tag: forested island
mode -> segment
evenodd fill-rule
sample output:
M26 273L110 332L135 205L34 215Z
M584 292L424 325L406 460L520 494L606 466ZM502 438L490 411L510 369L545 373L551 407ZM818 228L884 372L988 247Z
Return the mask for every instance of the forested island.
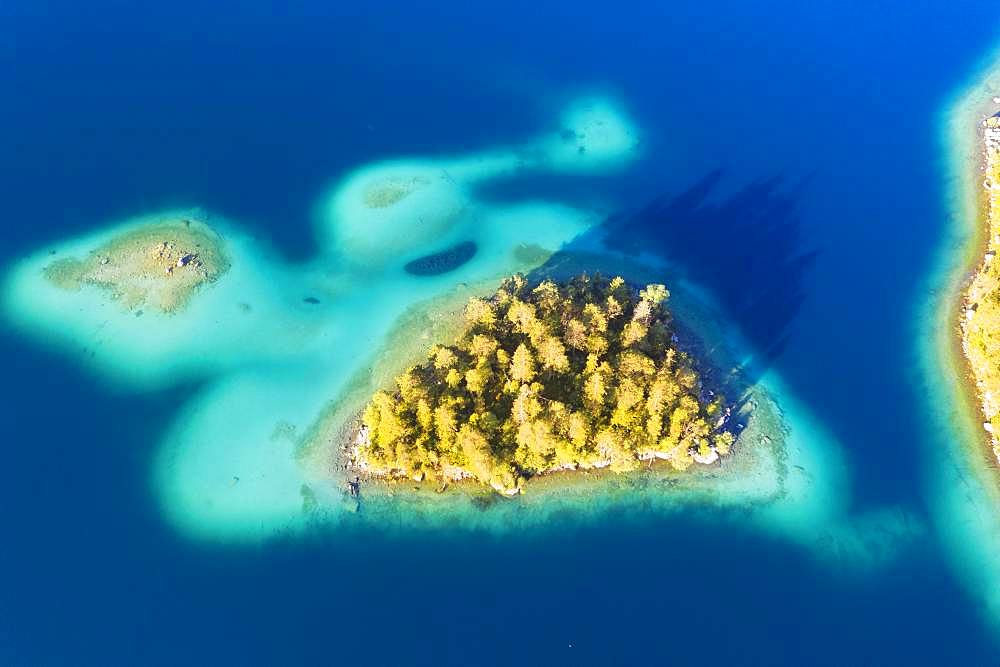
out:
M981 205L987 238L985 253L965 295L964 302L964 314L961 321L962 347L970 368L979 405L984 419L983 426L989 437L994 456L1000 463L1000 264L995 260L1000 247L1000 113L983 121L982 136L985 175Z
M619 277L608 279L583 274L562 284L547 280L531 286L521 274L507 279L490 299L471 299L465 310L464 329L453 343L434 346L423 363L409 368L397 378L393 389L376 392L366 407L351 452L353 467L366 475L417 480L474 480L506 496L519 493L530 478L550 472L603 468L622 473L659 459L680 471L696 463L710 465L727 454L736 437L727 427L730 410L720 392L710 389L690 354L681 349L667 304L668 292L663 285L651 284L638 291Z

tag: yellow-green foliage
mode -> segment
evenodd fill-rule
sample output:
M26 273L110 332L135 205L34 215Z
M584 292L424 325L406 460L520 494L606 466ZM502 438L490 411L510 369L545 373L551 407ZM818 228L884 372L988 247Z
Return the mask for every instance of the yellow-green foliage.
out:
M701 380L688 355L672 346L671 316L665 306L669 292L661 285L650 285L637 294L620 278L578 277L561 286L548 280L532 288L519 274L506 280L491 300L474 299L467 305L465 332L452 344L433 347L426 362L401 374L393 391L376 392L363 414L370 440L359 452L372 468L405 476L459 471L506 493L519 487L521 479L553 469L609 465L614 471L627 471L658 453L678 469L688 468L695 454L727 453L734 439L731 433L714 429L723 408L721 400L701 401Z
M987 256L969 287L965 301L966 310L963 316L964 349L969 361L977 386L981 407L993 430L994 448L1000 458L1000 449L997 438L1000 433L1000 260L995 256L1000 250L1000 171L1000 138L986 141L987 163L988 168L985 182L984 205L989 237Z

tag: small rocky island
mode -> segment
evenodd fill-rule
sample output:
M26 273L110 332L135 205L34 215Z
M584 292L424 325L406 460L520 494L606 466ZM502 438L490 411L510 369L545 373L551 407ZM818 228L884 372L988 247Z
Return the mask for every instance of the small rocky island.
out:
M195 292L204 284L214 282L229 269L230 263L224 251L221 237L205 223L194 219L178 218L156 221L120 233L92 250L83 257L67 257L56 259L45 267L44 276L55 286L68 290L78 290L87 285L97 286L128 310L151 308L166 313L173 313L183 308Z
M986 236L985 252L965 294L963 315L961 319L962 349L968 362L983 418L983 426L989 437L994 456L1000 463L1000 263L995 259L1000 249L1000 113L984 120L982 130L985 178L983 182L981 208Z
M730 411L721 394L708 388L691 355L681 349L667 304L668 291L656 283L637 291L620 278L581 275L561 285L548 280L532 286L519 274L506 280L491 298L468 301L463 332L450 344L433 346L425 362L401 373L393 389L375 392L365 410L349 452L350 466L362 476L444 483L469 479L505 495L517 495L531 478L554 472L599 469L624 472L662 460L678 471L696 464L709 465L727 454L736 437L727 427Z

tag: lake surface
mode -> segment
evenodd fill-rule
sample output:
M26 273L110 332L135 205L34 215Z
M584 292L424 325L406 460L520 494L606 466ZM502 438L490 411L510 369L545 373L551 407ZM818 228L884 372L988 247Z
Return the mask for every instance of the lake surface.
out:
M603 523L565 523L512 535L354 530L272 540L260 545L222 545L184 538L164 519L150 482L158 443L198 384L135 393L107 381L55 350L2 328L4 453L0 474L0 662L7 664L158 664L338 662L360 664L662 663L867 664L991 664L1000 649L998 629L958 578L930 517L926 451L940 435L914 364L913 315L926 300L925 283L949 224L941 124L945 107L1000 39L1000 11L990 2L782 3L508 3L490 10L448 0L428 6L331 7L312 1L281 9L253 1L213 9L182 1L142 11L128 3L6 3L0 9L0 194L5 205L0 262L6 265L48 243L88 232L113 220L177 206L202 206L236 221L292 262L314 256L316 204L335 179L363 163L399 155L457 154L532 135L569 96L597 89L623 101L642 132L642 160L615 174L511 178L481 193L500 203L544 194L606 211L637 212L657 197L674 206L671 213L609 230L612 246L640 238L646 250L670 256L732 307L732 318L836 444L847 468L852 516L890 508L907 516L917 534L879 568L837 568L791 540L692 513L608 515ZM778 224L775 235L746 227L747 219ZM758 299L740 302L743 287Z

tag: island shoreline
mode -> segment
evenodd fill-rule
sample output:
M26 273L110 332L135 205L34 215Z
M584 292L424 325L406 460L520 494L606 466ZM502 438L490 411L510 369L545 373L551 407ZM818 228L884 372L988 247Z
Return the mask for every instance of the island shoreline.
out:
M940 306L939 321L946 323L938 331L948 339L938 343L947 350L941 352L948 357L941 364L954 373L959 390L956 401L966 423L984 425L989 423L984 393L978 385L973 363L968 353L967 314L975 304L970 298L970 289L988 268L991 250L990 239L992 234L1000 234L1000 212L992 211L983 182L992 164L987 143L986 119L994 116L999 105L988 95L961 114L960 123L970 132L975 131L974 151L971 155L963 157L963 169L973 172L972 178L959 184L960 192L956 193L963 210L955 212L958 218L970 218L964 226L970 234L961 251L962 259L956 264ZM966 447L980 465L996 471L1000 462L1000 439L983 428L972 430L974 442L968 442ZM989 475L992 488L1000 494L1000 474ZM1000 162L1000 150L994 159Z

